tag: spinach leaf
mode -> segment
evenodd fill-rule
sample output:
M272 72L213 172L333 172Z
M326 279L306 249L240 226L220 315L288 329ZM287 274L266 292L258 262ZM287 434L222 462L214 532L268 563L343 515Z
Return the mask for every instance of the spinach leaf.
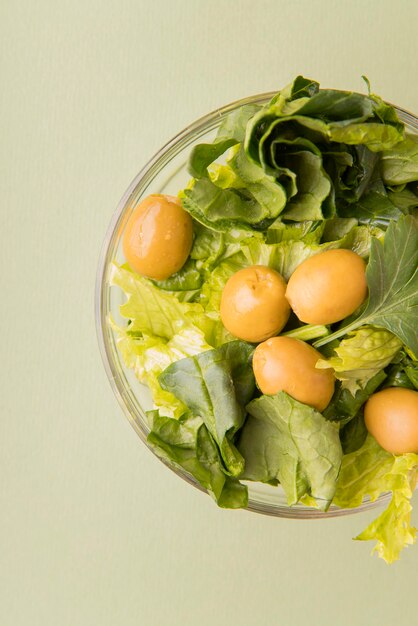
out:
M365 425L364 416L362 411L358 411L360 412L340 430L340 439L344 455L349 454L358 450L362 447L366 440L368 433L367 429Z
M338 212L341 217L352 218L356 218L360 224L380 227L386 229L391 220L398 220L403 214L402 210L393 203L384 189L379 190L370 190L362 196L360 200L352 204L348 204L340 208Z
M418 390L418 361L410 358L405 352L401 352L400 359L393 363L387 370L387 378L383 387L404 387Z
M195 417L186 413L179 420L159 415L159 411L151 411L147 413L151 429L147 439L148 443L155 453L169 465L182 468L194 477L200 484L215 500L220 507L229 508L237 508L246 507L248 503L248 488L224 473L219 451L212 437L200 417Z
M245 460L244 479L273 483L279 481L286 494L289 505L295 504L306 494L314 498L319 509L327 510L334 495L342 457L342 451L338 431L338 426L328 421L316 410L293 399L283 391L273 396L263 396L251 402L246 408L250 414L242 431L239 443L239 449Z
M369 289L369 297L361 312L352 320L341 328L327 337L318 340L314 345L319 347L352 331L363 325L368 324L385 328L397 336L414 354L418 356L418 336L416 330L416 315L418 307L418 222L411 216L404 216L396 222L390 222L383 244L373 236L370 257L366 272L366 276Z
M253 395L255 390L255 382L250 360L253 350L252 346L242 341L232 341L216 349L200 353L195 356L179 360L168 367L159 377L160 384L163 389L172 393L194 414L200 416L219 447L227 472L234 476L238 476L242 472L244 464L241 456L235 447L232 440L234 434L242 425L246 415L245 406Z
M382 370L376 374L366 383L364 387L360 387L355 393L351 393L351 391L344 387L339 382L336 386L336 389L330 403L323 412L325 418L332 421L337 421L342 424L346 424L355 417L360 409L370 396L386 379L386 373Z
M194 260L189 258L183 267L179 271L162 281L152 280L152 283L162 290L171 291L181 291L193 291L197 292L201 287L203 283L203 277L201 273L197 268Z

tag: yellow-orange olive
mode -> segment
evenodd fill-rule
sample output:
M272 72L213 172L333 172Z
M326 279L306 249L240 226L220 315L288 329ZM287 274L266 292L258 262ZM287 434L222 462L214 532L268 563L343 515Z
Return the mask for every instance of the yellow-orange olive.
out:
M365 423L368 430L382 447L389 452L396 454L401 454L410 452L418 453L418 391L399 387L395 387L382 390L372 395L366 403L364 410Z
M257 383L263 394L272 395L280 391L284 391L297 400L313 407L320 411L326 408L330 401L334 391L335 381L333 370L329 369L316 369L315 365L322 355L307 343L299 340L287 337L273 337L258 345L253 355L253 369Z
M275 335L285 326L290 314L290 306L285 297L286 283L280 274L271 268L264 266L253 266L237 271L227 282L222 293L220 308L221 321L230 333L241 339L251 342L259 342Z
M301 321L311 324L329 324L339 321L352 314L363 302L367 296L367 286L365 274L366 265L364 260L358 255L350 250L340 249L333 249L318 254L306 260L300 264L290 278L286 292L286 296L294 312Z
M133 211L126 226L123 238L123 252L130 267L136 272L144 276L157 280L164 280L181 269L190 254L193 238L193 229L191 216L181 207L180 201L176 197L157 194L153 194L144 199Z

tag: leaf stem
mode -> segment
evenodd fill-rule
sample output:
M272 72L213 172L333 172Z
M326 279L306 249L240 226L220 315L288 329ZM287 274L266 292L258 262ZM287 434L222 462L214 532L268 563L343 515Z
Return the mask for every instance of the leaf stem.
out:
M365 324L367 324L367 320L359 319L354 321L346 326L332 333L325 337L321 338L317 341L312 344L316 348L320 347L336 339L338 339L348 333Z

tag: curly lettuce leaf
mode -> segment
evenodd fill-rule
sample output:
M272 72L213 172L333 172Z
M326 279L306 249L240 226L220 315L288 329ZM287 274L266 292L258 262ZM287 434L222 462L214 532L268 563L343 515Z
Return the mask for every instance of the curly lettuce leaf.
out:
M236 340L225 344L214 350L210 350L176 362L169 366L158 378L163 389L172 393L189 408L193 414L201 416L209 431L219 447L227 472L235 477L242 473L244 464L242 457L232 442L233 435L242 427L246 415L245 406L254 394L255 384L252 367L249 360L254 348L245 342Z
M125 268L114 263L111 272L111 284L118 286L122 289L127 297L127 301L120 306L120 314L131 321L130 331L152 335L169 339L174 336L181 326L190 325L191 321L190 315L204 314L203 308L198 304L178 301L173 295L162 290L156 286L149 280Z
M293 399L283 391L273 396L262 396L248 404L247 409L250 414L241 433L239 449L245 460L245 468L243 479L274 483L280 482L286 494L289 506L296 503L306 494L314 499L319 509L327 510L334 496L342 457L342 451L338 433L338 426L328 421L316 410Z
M241 246L242 252L245 256L249 265L266 265L276 270L287 280L301 263L312 256L329 249L342 248L351 249L361 256L368 256L371 242L371 231L367 226L353 228L340 240L327 242L322 244L308 243L303 240L284 240L276 244L269 244L257 238L249 238L243 241Z
M249 265L243 252L238 252L219 263L214 269L208 277L202 289L200 296L200 301L206 312L214 318L219 319L220 315L219 313L222 291L226 283L231 276L238 271Z
M173 467L184 469L196 479L200 484L214 499L220 507L229 508L239 508L246 507L248 503L248 489L237 480L228 476L224 473L219 451L212 437L200 417L194 417L186 413L178 421L161 415L157 411L148 412L148 418L151 429L147 439L149 445L160 458Z
M383 450L377 443L372 436L368 435L365 444L358 450L343 457L334 503L343 508L351 508L358 507L367 495L373 502L382 494L392 491L392 499L387 509L360 534L355 538L361 540L376 540L377 544L374 551L387 562L391 563L399 558L400 553L403 548L415 542L416 534L416 529L411 526L411 505L410 501L417 483L418 471L418 455L410 453L398 456L393 455Z
M315 366L319 369L334 369L335 377L342 381L342 388L348 390L354 395L357 390L364 388L369 381L389 364L402 347L401 341L392 333L384 329L370 326L363 326L341 341L340 345L334 348L334 356L327 359L320 359Z
M163 414L178 418L185 412L186 407L175 395L163 389L158 382L158 376L172 363L189 356L193 356L212 348L206 342L203 333L196 328L190 327L182 328L168 341L160 337L143 335L130 330L130 326L122 328L112 324L116 337L117 346L127 367L133 369L139 381L148 385L152 395L154 406L160 409Z

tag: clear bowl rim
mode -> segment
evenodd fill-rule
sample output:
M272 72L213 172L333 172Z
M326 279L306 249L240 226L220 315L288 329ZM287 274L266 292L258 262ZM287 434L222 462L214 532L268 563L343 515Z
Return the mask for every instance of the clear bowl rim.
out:
M216 109L192 122L166 142L145 164L134 178L122 196L110 220L100 251L95 284L95 300L94 304L96 331L101 357L111 388L128 420L146 447L154 454L147 441L147 430L134 419L128 405L129 401L127 390L123 385L112 358L112 352L106 331L108 311L106 309L108 282L107 270L109 265L109 251L113 250L119 227L130 198L141 183L145 186L147 181L165 165L161 161L169 156L174 149L191 135L205 130L210 130L210 124L216 127L216 122L238 107L249 104L262 104L268 102L278 91L269 91L236 100ZM314 508L278 507L249 498L248 506L243 509L275 517L298 519L320 519L343 516L369 510L389 500L392 494L388 493L382 495L374 501L365 499L360 506L350 509L342 508L332 505L327 512L321 512ZM178 476L202 492L207 493L195 479L184 470L172 466L163 459L159 459ZM392 105L405 123L418 130L418 117L396 105Z

